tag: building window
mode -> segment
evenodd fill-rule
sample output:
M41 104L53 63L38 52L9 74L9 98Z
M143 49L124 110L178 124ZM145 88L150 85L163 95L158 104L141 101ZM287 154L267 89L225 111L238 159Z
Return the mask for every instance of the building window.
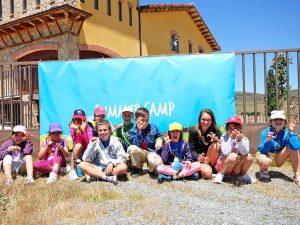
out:
M178 35L173 33L171 36L171 51L177 52L178 54L179 50L179 42Z
M110 16L111 16L111 1L109 0L107 0L107 15Z
M2 0L0 0L0 19L2 19Z
M122 21L122 2L120 1L119 0L118 5L119 17L119 21Z
M198 53L204 53L204 49L200 44L198 47Z
M41 5L41 0L36 0L36 5L39 6Z
M188 43L189 53L192 53L193 52L192 47L192 43L190 42Z
M99 10L99 7L98 0L94 0L94 9Z
M10 0L10 14L13 15L14 13L14 0Z
M23 11L26 11L27 9L27 0L23 0Z
M132 7L129 7L129 26L132 26Z

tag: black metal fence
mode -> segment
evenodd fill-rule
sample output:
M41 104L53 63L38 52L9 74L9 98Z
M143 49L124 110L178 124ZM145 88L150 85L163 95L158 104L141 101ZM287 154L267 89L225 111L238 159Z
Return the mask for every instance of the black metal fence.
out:
M0 109L1 113L0 124L1 125L0 129L10 129L14 126L18 124L22 124L29 128L34 128L39 126L39 100L38 77L37 62L22 62L22 63L0 64L0 98L1 102Z
M294 49L285 49L252 51L241 51L235 52L236 56L236 90L235 94L236 112L244 121L244 123L255 124L264 123L268 121L268 106L267 81L268 73L273 63L275 72L274 72L276 83L276 108L285 110L288 117L293 117L299 120L300 110L300 88L300 48ZM1 102L0 109L1 113L0 122L0 129L10 129L17 124L22 124L29 128L37 128L39 125L39 98L37 62L20 62L22 63L0 64L0 98ZM282 55L287 59L289 59L285 69L285 77L287 86L286 95L284 102L280 101L279 93L280 93L277 64L278 56Z

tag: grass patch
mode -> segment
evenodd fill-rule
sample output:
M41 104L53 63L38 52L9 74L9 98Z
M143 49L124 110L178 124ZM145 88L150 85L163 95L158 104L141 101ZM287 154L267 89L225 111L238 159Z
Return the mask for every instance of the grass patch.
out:
M63 221L69 223L93 224L96 217L96 203L119 199L123 196L119 193L97 185L88 187L84 184L79 182L71 182L65 177L61 178L58 182L50 185L45 185L46 178L36 180L35 184L31 185L24 185L24 178L20 177L17 178L12 186L8 187L4 184L4 175L0 174L0 191L0 205L1 209L0 214L0 224L54 224Z

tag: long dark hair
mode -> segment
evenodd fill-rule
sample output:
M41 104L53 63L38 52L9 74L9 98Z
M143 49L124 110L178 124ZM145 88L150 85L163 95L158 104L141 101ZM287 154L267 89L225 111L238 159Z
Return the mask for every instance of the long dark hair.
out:
M202 109L199 114L198 119L198 125L196 125L196 129L197 129L199 133L199 137L202 142L207 145L209 144L206 142L204 137L203 136L203 132L201 128L201 118L204 113L208 113L206 114L210 115L212 122L211 120L211 124L209 128L207 129L210 130L215 130L217 129L216 120L214 115L212 111L213 110L211 110L207 108L203 109Z

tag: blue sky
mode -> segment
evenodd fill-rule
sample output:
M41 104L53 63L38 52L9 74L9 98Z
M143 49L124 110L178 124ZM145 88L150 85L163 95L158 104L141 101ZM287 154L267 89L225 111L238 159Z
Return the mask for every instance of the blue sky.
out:
M246 1L242 0L166 0L140 0L140 5L149 4L183 4L194 3L198 11L203 18L219 44L222 52L246 50L264 50L294 48L300 48L300 0L250 0ZM297 88L296 71L295 59L292 55L294 63L291 67L291 78L292 88ZM262 92L263 83L259 81L260 74L257 71L258 81L258 92ZM237 73L236 86L236 90L241 90L241 81ZM253 84L249 84L247 91L251 91ZM258 63L257 68L263 67Z

